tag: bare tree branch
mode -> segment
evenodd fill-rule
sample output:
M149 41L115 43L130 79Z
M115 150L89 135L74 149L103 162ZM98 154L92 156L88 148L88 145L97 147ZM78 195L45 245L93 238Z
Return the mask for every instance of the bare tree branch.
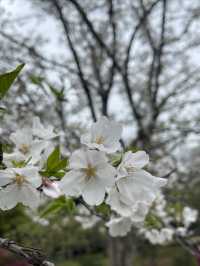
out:
M31 248L28 248L18 245L13 241L7 239L1 238L0 239L0 247L9 251L23 258L29 263L34 266L54 266L54 264L46 260L46 256L43 255L39 250Z
M61 22L62 22L63 27L69 44L69 47L73 55L77 68L81 84L87 97L88 103L88 105L90 109L93 120L96 121L96 117L95 110L91 94L88 84L85 78L84 79L84 74L82 69L78 54L73 43L71 39L69 30L68 23L62 12L62 8L56 0L52 0L53 5L54 3L54 7L55 7Z

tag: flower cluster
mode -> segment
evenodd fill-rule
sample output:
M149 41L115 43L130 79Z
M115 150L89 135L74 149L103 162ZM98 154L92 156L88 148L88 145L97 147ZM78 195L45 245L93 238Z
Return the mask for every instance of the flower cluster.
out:
M151 243L154 245L156 244L163 245L167 244L173 240L177 236L186 237L192 234L192 230L191 230L190 226L197 221L198 215L198 211L187 206L183 207L180 204L178 207L178 212L176 212L175 208L169 208L165 199L164 195L160 193L154 202L154 205L150 212L152 216L154 221L154 225L148 226L148 222L146 228L144 227L140 229L140 233Z
M32 128L23 128L10 135L15 147L12 154L4 154L4 162L6 169L0 171L0 208L4 210L13 208L17 203L21 203L32 208L36 207L40 204L41 193L51 197L56 197L62 194L68 197L77 198L83 200L85 204L93 208L104 203L110 208L111 212L110 220L106 224L112 236L123 236L129 232L132 226L140 226L143 222L152 204L160 192L160 190L166 183L166 179L155 177L143 168L149 163L149 157L145 151L138 151L134 153L130 151L118 153L120 150L120 140L122 132L122 127L117 123L110 121L105 117L101 117L97 122L93 124L88 132L81 137L82 148L73 152L69 159L69 163L66 168L66 160L55 162L59 156L56 151L49 155L52 150L52 141L56 136L52 127L44 127L38 118L34 119ZM58 174L55 170L61 169L61 165L64 172Z
M49 181L48 184L40 174L42 159L45 153L52 145L51 140L56 137L51 126L45 127L42 125L38 117L34 118L32 128L25 127L18 130L10 135L11 140L15 146L12 153L4 153L3 162L6 168L0 171L0 184L1 188L0 193L0 208L3 210L7 210L15 207L19 203L20 203L31 208L37 208L41 200L40 191L43 191L46 195L51 194L52 187L55 195L56 183ZM57 189L57 194L60 194L59 189Z

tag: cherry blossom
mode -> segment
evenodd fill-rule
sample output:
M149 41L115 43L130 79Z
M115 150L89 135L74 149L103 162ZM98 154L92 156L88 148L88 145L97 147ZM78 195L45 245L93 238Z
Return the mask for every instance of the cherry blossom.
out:
M33 122L33 135L41 139L46 140L50 140L58 136L54 133L54 129L53 126L49 125L48 126L44 126L41 122L39 117L34 117Z
M143 230L143 232L147 240L148 239L153 245L158 244L162 245L167 243L173 240L174 230L170 228L162 228L161 230L155 229L147 230Z
M145 152L142 151L134 153L130 152L126 152L123 157L121 162L118 168L118 173L116 181L117 186L121 194L124 195L134 202L143 202L149 205L154 201L159 192L161 187L163 187L167 182L165 179L156 177L152 175L146 171L142 169L148 162L149 159L147 154Z
M0 208L3 210L14 208L18 204L16 203L21 203L26 206L29 206L30 208L34 208L38 206L40 200L39 193L37 189L41 184L42 180L38 173L38 169L35 167L27 167L23 168L8 168L4 170L0 170L0 185L2 188L0 191Z
M30 128L21 128L23 129L19 129L15 132L11 134L10 139L12 140L15 145L14 153L19 155L19 160L26 160L31 159L31 161L33 164L39 161L41 152L47 147L48 144L49 143L41 140L35 139L34 138L32 134L32 129Z
M121 137L122 132L122 128L121 125L113 121L109 121L106 117L101 117L98 121L91 126L90 131L81 137L81 143L86 144L89 148L93 149L97 149L101 151L103 151L107 153L113 153L120 149L120 145L119 141Z
M71 171L66 174L60 183L61 190L68 196L72 196L76 195L80 193L86 202L91 205L98 205L102 203L105 196L106 188L110 187L114 184L115 168L110 165L107 158L103 152L92 150L76 150L72 155L69 162L70 167Z

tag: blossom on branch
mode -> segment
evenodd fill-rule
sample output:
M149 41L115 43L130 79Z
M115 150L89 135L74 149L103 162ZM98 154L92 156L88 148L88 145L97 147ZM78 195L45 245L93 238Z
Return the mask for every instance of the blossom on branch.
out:
M44 126L41 122L39 117L35 117L33 120L33 135L39 138L39 139L46 140L50 140L58 136L56 135L58 134L55 134L53 126L49 125L48 126Z
M38 173L38 169L35 167L27 167L23 168L8 168L4 170L0 170L0 184L1 188L0 193L0 209L7 210L15 207L18 203L22 203L22 204L31 208L35 208L38 206L40 199L39 191L36 189L41 186L42 180Z
M126 152L123 157L121 162L118 168L118 173L116 181L117 188L122 195L126 195L131 201L135 202L142 202L150 206L160 191L160 188L166 185L167 181L166 179L156 177L152 175L148 172L142 169L148 162L149 158L147 154L143 151L140 151L135 153L130 152Z
M92 150L76 150L72 155L69 161L69 165L71 170L67 173L61 181L60 184L61 189L65 195L70 196L75 196L81 194L86 203L93 205L97 205L101 204L104 200L106 189L114 185L114 177L116 173L115 168L110 165L107 158L103 152Z
M91 126L90 131L81 137L81 143L86 145L87 146L92 149L97 149L101 151L103 151L107 153L113 153L120 149L120 145L119 140L120 140L122 132L122 128L120 124L116 123L117 122L110 121L105 117L101 117L98 121Z

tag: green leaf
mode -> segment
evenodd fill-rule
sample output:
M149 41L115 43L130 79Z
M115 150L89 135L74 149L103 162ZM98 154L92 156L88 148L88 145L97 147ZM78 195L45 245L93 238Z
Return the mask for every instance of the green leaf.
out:
M6 113L7 112L6 108L2 107L0 107L0 113Z
M65 169L68 164L68 159L67 158L60 160L60 161L55 164L54 163L53 171L58 171L64 169Z
M67 199L66 202L67 207L69 212L73 212L75 210L76 206L76 205L73 199Z
M110 207L104 203L102 203L102 204L96 207L95 210L99 213L104 214L102 215L108 216L110 213Z
M65 198L65 196L61 196L48 204L47 206L40 214L41 217L45 217L50 215L55 214L62 210L63 210L69 214L73 214L71 213L75 211L75 208L76 206L73 199L69 198Z
M54 95L57 99L62 100L64 98L64 94L63 90L60 90L60 91L53 86L49 84L47 84L49 88Z
M44 78L39 76L32 75L29 77L32 83L36 85L41 85L44 80Z
M54 170L54 167L59 163L60 159L60 148L58 147L57 146L54 150L49 156L47 160L47 170L52 171L50 170Z
M115 155L112 159L112 164L115 168L116 167L121 163L122 158L122 154L119 154Z
M56 213L62 208L62 204L58 202L55 201L54 203L54 201L50 203L44 210L40 215L41 217L45 217L51 214L55 214Z
M2 99L5 95L13 83L20 72L24 66L26 64L22 64L20 65L14 70L10 72L3 74L0 75L0 99Z

